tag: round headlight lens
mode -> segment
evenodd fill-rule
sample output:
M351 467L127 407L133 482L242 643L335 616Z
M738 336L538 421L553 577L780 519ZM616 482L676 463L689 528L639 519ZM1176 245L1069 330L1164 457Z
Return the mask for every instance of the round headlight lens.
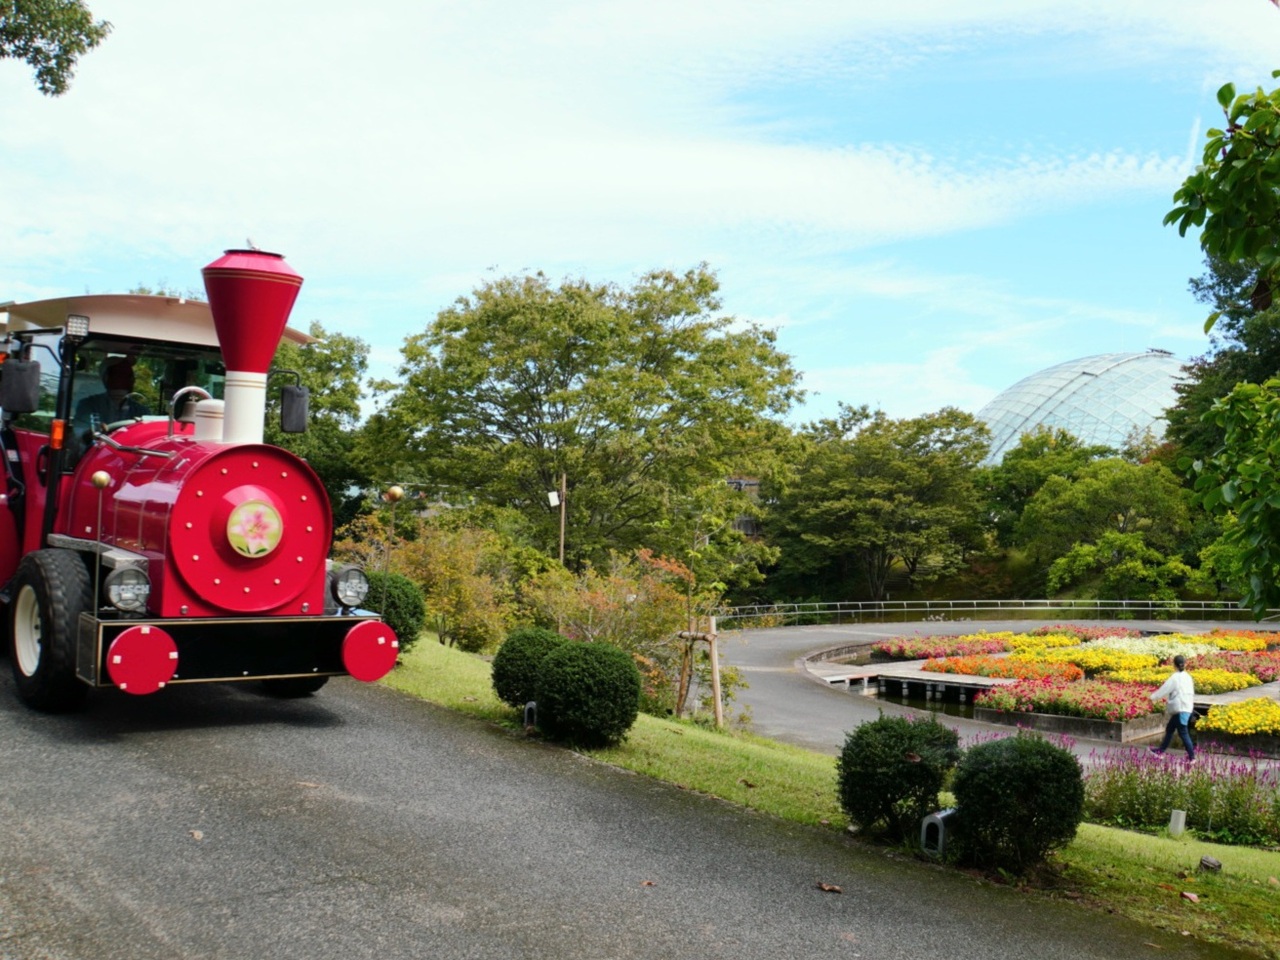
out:
M125 612L135 613L145 611L150 591L150 583L147 574L142 570L135 567L125 567L112 570L104 580L104 591L109 602L118 609Z
M364 601L369 591L369 581L363 571L356 567L344 567L334 573L332 584L332 591L334 599L343 607L356 607Z

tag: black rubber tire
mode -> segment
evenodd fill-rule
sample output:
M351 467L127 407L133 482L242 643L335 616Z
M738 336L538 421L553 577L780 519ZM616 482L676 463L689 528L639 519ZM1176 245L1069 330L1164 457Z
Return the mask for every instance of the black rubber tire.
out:
M262 680L263 692L272 697L282 699L295 699L311 695L323 687L330 678L326 676L310 676L306 677L278 678Z
M75 710L84 704L89 687L77 678L75 671L76 640L80 613L90 608L92 601L90 576L79 555L68 550L46 549L28 554L20 563L12 584L8 618L10 654L17 692L21 700L31 708L50 713Z

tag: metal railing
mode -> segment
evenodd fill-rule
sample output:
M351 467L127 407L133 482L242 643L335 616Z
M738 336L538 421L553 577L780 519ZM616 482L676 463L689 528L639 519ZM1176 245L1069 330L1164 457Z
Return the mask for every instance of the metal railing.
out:
M827 603L790 603L725 607L716 612L720 623L724 628L771 625L826 624L888 622L986 620L1006 619L1023 620L1081 619L1170 620L1253 620L1251 612L1237 603L1226 601L1176 601L1076 599L1053 600L1047 599L1011 600L976 599L959 600L856 601ZM1267 621L1280 614L1280 610L1268 610Z

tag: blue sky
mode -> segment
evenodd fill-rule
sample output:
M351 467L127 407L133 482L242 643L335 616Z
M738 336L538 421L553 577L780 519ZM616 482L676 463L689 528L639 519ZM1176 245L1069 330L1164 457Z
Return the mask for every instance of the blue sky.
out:
M812 393L795 420L831 414L839 400L909 416L952 405L975 412L1002 389L1043 367L1093 353L1163 348L1185 359L1205 352L1204 310L1185 289L1203 265L1197 241L1160 224L1173 192L1199 156L1205 128L1217 123L1216 88L1280 85L1280 11L1267 0L898 0L894 3L805 0L385 0L360 7L323 0L225 0L215 6L136 0L90 0L94 14L115 24L110 38L82 61L70 93L55 100L38 95L25 64L0 60L0 301L129 289L139 283L199 289L199 267L246 240L283 254L306 279L291 322L313 321L368 341L376 375L393 375L400 344L449 303L495 275L533 272L627 283L651 267L685 269L706 260L721 276L725 312L775 329Z

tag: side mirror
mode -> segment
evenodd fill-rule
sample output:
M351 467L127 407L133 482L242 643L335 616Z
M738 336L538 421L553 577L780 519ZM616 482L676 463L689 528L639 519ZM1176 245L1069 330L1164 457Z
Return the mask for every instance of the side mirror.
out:
M38 361L27 361L11 359L0 365L0 406L7 414L20 414L36 412L40 407L40 365Z
M309 411L309 388L299 385L285 385L281 391L281 401L280 424L282 432L296 434L305 433L308 427Z

